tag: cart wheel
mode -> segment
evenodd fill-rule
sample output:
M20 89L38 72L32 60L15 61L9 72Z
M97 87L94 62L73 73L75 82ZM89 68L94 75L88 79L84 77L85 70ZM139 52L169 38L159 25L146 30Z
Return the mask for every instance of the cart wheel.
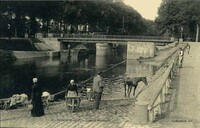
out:
M8 110L8 103L7 100L4 104L4 110Z
M66 103L65 101L66 106L68 106L68 103L66 99Z
M49 105L47 103L45 106L45 109L49 109Z
M75 107L73 106L72 105L71 112L75 112Z
M49 104L48 101L44 100L46 101L43 101L43 105L45 109L48 109L49 108Z

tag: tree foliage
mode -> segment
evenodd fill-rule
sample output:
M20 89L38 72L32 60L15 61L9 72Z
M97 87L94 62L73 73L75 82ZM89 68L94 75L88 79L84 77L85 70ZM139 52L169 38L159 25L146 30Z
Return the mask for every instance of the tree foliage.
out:
M106 34L120 34L145 35L143 34L149 35L154 28L153 22L149 22L142 18L142 16L135 10L131 7L126 5L120 0L114 2L113 0L103 0L101 1L58 1L60 2L54 1L18 1L6 2L8 1L1 2L1 21L0 19L1 24L0 28L2 32L7 31L7 24L11 21L12 33L16 33L17 31L17 36L24 36L24 33L29 33L33 35L40 30L40 25L37 19L40 19L43 29L43 31L49 32L50 29L52 29L51 21L53 20L55 23L53 27L59 30L54 32L59 32L63 31L66 33L78 33L78 25L89 26L89 32L102 32ZM11 18L14 13L15 18ZM29 19L26 18L29 17Z
M199 6L200 8L200 3L199 1L181 0L171 1L173 0L163 0L158 12L159 15L157 19L156 18L156 22L160 30L164 33L168 32L171 35L180 37L181 33L182 32L183 32L183 36L194 36L196 31L196 25L200 23L200 13Z

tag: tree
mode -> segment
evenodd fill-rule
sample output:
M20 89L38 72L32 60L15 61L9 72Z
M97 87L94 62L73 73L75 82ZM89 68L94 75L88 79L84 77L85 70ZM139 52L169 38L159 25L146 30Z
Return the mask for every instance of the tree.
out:
M148 27L153 25L149 25L142 17L138 12L131 7L126 5L122 1L124 0L103 0L99 1L56 1L28 1L1 2L2 7L1 16L4 19L0 21L5 24L9 18L13 13L16 17L12 20L13 24L12 25L17 34L15 34L19 37L24 34L26 30L29 34L29 37L33 36L34 38L35 33L39 31L39 22L42 22L43 30L48 34L51 25L51 21L54 21L54 26L59 26L59 29L64 28L64 32L67 32L66 28L71 26L71 30L70 33L77 33L78 25L82 25L85 26L85 33L88 26L90 32L97 32L103 34L117 34L138 35L142 35L147 32ZM3 16L7 11L9 15ZM29 17L27 21L26 17Z
M196 32L196 27L200 22L200 12L199 8L200 6L200 2L198 1L191 1L179 0L173 1L167 0L163 0L158 12L159 15L155 21L162 32L163 34L167 32L172 36L180 37L182 34L183 32L183 37L185 37L189 36L194 37Z
M117 2L113 2L112 0L108 1L100 1L90 2L86 1L78 2L77 1L73 2L66 2L64 6L64 19L68 24L76 26L76 29L78 24L82 24L89 25L91 31L99 32L103 32L107 34L123 34L123 30L124 28L126 34L136 34L138 35L142 33L145 28L145 26L142 18L140 14L131 7L126 5L122 2L121 1Z
M1 17L3 17L2 14L7 13L12 15L13 14L15 15L13 27L14 27L16 34L14 34L18 37L23 37L25 32L25 29L28 29L30 35L34 36L35 34L38 30L38 24L36 20L36 18L39 18L43 20L43 22L46 22L47 24L47 28L48 28L50 20L53 19L59 20L60 17L62 13L60 9L60 3L62 2L50 1L41 1L43 2L35 1L14 1L10 2L5 1L1 2L1 6L2 5ZM30 21L27 23L30 23L29 28L26 28L25 25L25 17L28 16L30 17ZM7 15L7 16L9 20L10 15ZM45 30L48 31L48 30L49 29Z
M148 36L156 36L160 35L160 31L157 27L156 23L154 21L150 20L143 19L144 25L145 23L145 28L143 34L143 35Z

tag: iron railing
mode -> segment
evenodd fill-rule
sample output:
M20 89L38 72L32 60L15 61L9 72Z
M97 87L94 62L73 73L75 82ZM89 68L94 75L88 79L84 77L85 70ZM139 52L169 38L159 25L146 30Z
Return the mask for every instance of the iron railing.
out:
M85 38L100 39L141 39L145 40L143 39L149 40L147 39L154 40L169 40L170 42L171 38L170 37L156 36L142 36L126 35L102 35L86 34L55 34L51 35L54 37L73 38Z
M159 76L159 79L152 84L158 84L157 88L158 87L152 97L148 103L148 115L149 119L147 119L151 122L154 122L156 120L156 116L162 114L164 110L162 109L161 105L166 102L166 94L170 93L169 92L169 88L173 77L174 77L174 73L177 71L178 65L178 54L176 51L175 53L172 57L168 59L167 63L169 64L163 66L166 67L167 67L163 74ZM185 46L184 44L183 49L185 49L186 45Z

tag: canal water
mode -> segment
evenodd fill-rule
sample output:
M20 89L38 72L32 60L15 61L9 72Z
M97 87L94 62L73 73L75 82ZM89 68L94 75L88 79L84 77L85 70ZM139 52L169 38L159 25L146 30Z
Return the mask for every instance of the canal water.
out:
M19 94L24 93L28 94L29 98L31 93L32 79L34 77L38 77L39 83L42 87L43 91L47 91L53 94L60 91L65 89L71 79L74 79L77 84L93 76L96 72L105 70L121 62L126 59L126 53L117 53L119 54L114 54L107 56L97 56L94 54L90 54L89 56L80 58L74 57L76 58L61 58L63 59L55 58L54 59L50 58L24 59L13 62L9 62L5 64L1 64L0 79L0 98L5 98L10 97L14 94ZM102 76L104 77L115 76L126 73L135 75L139 73L141 75L148 75L149 77L154 74L157 68L151 65L145 65L141 64L136 61L128 61L125 63L123 63L108 71Z

